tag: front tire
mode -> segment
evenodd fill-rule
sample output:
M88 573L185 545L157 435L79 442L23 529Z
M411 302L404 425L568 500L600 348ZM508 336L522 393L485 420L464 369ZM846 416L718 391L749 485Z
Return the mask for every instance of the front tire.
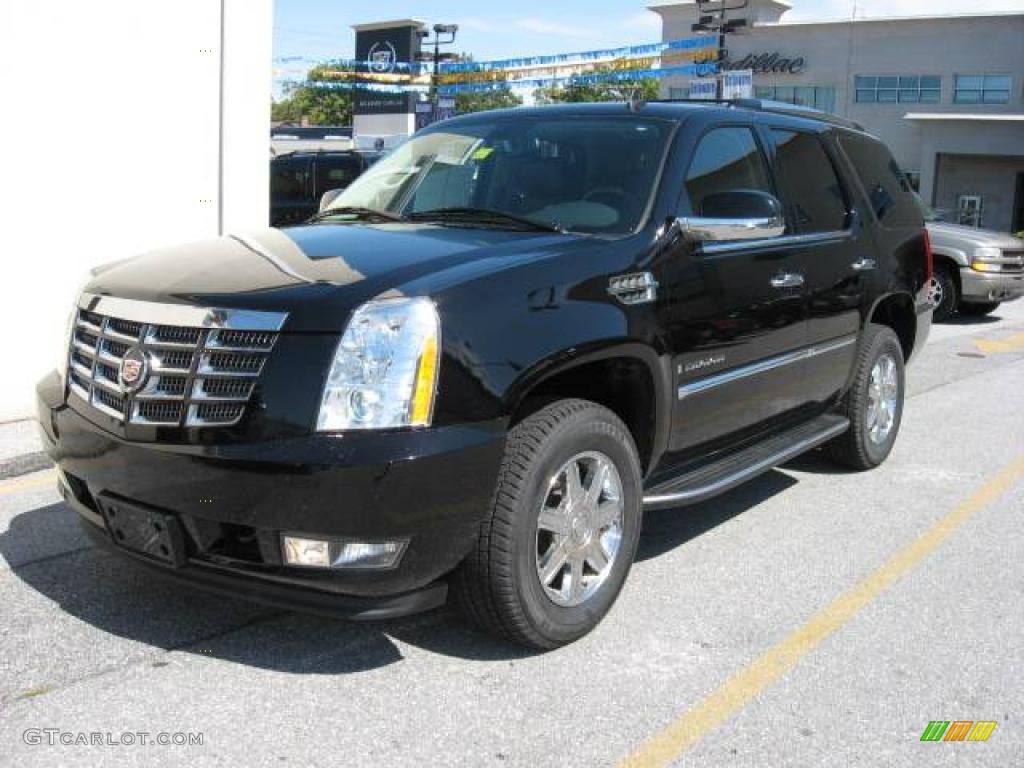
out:
M480 530L477 545L457 571L452 592L467 618L481 628L517 643L544 650L568 644L588 633L601 621L617 597L631 567L639 537L642 511L642 479L637 451L629 431L615 414L594 402L572 399L553 402L519 422L510 432L491 510Z
M993 312L1000 306L1001 302L981 302L979 303L961 303L958 309L959 313L969 316L976 316L978 317L987 315Z
M938 322L946 320L956 311L959 301L959 295L956 280L951 269L943 263L935 263L933 270L933 274L928 290L928 298L933 307L933 321Z
M847 431L827 444L827 450L835 461L856 470L867 470L878 466L887 458L895 442L901 422L905 395L905 374L903 352L898 338L892 328L870 323L866 328L857 359L853 384L842 400L839 412L849 418L851 426Z

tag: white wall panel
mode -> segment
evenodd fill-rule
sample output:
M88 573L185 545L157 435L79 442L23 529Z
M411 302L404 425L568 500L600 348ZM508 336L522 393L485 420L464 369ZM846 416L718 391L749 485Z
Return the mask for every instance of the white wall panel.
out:
M87 3L68 0L4 0L0 5L0 145L4 166L0 179L0 225L4 229L0 282L0 421L30 414L34 382L53 367L61 352L61 337L74 290L89 267L165 245L217 235L220 203L228 226L264 223L267 215L268 116L270 93L271 0L226 0L225 16L233 26L225 30L225 105L224 202L220 200L221 0L91 0Z

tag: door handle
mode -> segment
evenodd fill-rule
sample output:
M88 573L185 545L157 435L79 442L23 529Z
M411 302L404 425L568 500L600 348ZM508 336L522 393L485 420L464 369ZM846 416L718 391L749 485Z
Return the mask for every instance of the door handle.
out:
M867 271L875 269L876 264L875 260L865 257L861 257L851 264L852 269L856 271Z
M799 287L803 285L805 281L804 276L798 273L780 272L770 279L771 286L778 289Z

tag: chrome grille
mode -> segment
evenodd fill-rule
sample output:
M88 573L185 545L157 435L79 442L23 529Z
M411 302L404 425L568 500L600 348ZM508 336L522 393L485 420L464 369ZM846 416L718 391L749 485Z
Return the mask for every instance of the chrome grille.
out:
M1008 272L1017 273L1024 272L1024 249L1017 251L1003 251L1002 255L1004 260L1002 268L1002 272Z
M149 323L137 317L148 312L158 316L163 305L107 298L114 311L123 307L127 318L110 312L79 308L71 338L68 378L70 391L97 410L130 424L188 427L231 426L243 417L267 358L280 334L276 331L200 327L207 317L223 318L225 311L194 309L197 325ZM124 355L135 346L143 352L150 367L144 384L132 394L119 383L119 373ZM245 312L243 321L255 323L257 328L281 328L285 315ZM103 297L88 304L96 310L103 310ZM189 309L176 308L175 320Z

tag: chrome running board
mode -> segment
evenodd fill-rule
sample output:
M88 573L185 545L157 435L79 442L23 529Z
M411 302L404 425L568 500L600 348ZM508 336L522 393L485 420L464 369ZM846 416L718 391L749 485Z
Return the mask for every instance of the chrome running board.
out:
M847 418L832 414L827 414L817 418L712 462L659 483L645 491L643 503L645 509L668 508L696 503L729 490L845 432L851 424Z

